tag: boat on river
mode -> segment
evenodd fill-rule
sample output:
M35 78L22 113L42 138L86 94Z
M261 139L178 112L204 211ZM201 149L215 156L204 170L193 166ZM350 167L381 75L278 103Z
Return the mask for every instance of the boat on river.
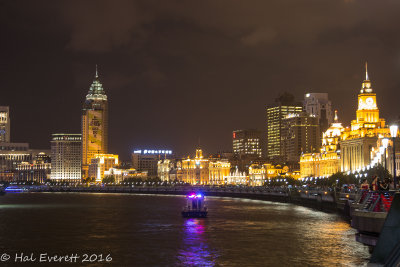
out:
M205 205L205 199L203 194L199 193L191 193L186 196L187 200L187 204L183 209L181 213L184 218L203 218L207 217L207 212L208 214L207 208Z

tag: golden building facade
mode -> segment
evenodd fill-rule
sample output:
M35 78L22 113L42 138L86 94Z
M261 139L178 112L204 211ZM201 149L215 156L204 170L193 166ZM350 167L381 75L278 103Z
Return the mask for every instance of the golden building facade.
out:
M366 77L362 84L362 87L358 95L358 108L356 112L356 120L352 120L350 129L348 128L343 132L340 143L341 149L341 171L346 172L359 171L368 166L371 162L371 152L373 148L376 148L378 139L388 137L390 137L390 130L386 125L384 119L380 118L379 113L379 109L377 104L376 95L371 85L366 64Z
M109 170L111 168L115 167L119 164L118 155L110 154L95 154L91 160L91 164L89 166L89 171L88 173L89 177L94 177L96 182L101 182L105 176L105 172Z
M89 166L95 154L107 154L108 150L108 100L102 85L99 80L96 66L96 75L87 95L83 106L82 115L82 177L87 179Z
M341 136L345 129L338 121L337 111L335 111L335 116L334 121L324 134L323 132L322 139L322 145L320 153L306 153L301 155L300 160L300 177L326 177L331 175L340 171L341 162L340 159L340 149L339 144Z
M229 176L230 170L230 164L228 161L220 160L214 160L204 159L203 152L199 147L196 151L196 155L194 159L189 158L182 160L177 166L177 179L187 183L195 185L216 184L225 184L225 177Z

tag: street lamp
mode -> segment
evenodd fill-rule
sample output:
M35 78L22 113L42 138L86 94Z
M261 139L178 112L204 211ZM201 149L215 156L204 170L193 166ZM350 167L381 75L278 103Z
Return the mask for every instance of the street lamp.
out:
M391 125L390 128L390 132L393 142L393 171L394 187L396 190L397 186L396 167L396 162L395 145L395 138L397 137L398 127L397 125Z
M387 162L386 158L387 150L386 152L388 145L389 139L385 138L382 139L382 143L384 150L384 164L386 171L387 169Z

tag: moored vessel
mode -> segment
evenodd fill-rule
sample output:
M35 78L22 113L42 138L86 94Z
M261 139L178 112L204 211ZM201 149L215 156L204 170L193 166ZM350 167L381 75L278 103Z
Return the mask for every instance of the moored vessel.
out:
M207 208L204 201L205 199L203 194L199 193L191 193L186 196L187 200L187 205L183 208L182 213L181 213L183 217L188 218L203 218L207 217L207 212L208 214Z

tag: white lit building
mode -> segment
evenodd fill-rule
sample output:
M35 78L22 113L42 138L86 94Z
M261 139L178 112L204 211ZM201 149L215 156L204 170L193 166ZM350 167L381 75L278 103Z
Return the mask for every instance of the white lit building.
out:
M51 166L51 180L60 181L81 181L81 134L53 134L51 142L51 157L52 161Z

